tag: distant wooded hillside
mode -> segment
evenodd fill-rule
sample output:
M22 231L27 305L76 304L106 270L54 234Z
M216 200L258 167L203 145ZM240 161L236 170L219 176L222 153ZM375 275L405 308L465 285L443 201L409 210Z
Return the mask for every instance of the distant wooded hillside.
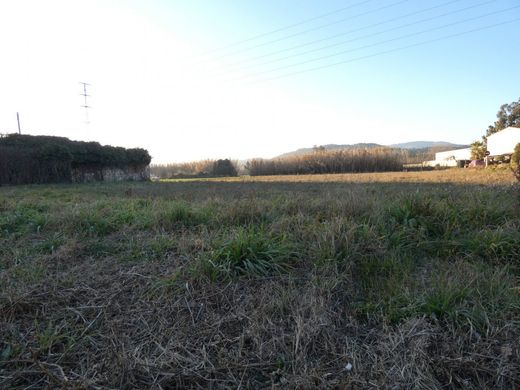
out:
M366 150L382 148L390 148L404 151L406 163L420 162L434 159L437 152L469 147L469 145L462 145L441 141L414 141L386 146L374 143L340 144L330 144L311 147L313 148L301 148L294 151L288 152L274 158L276 159L281 158L302 156L319 151Z

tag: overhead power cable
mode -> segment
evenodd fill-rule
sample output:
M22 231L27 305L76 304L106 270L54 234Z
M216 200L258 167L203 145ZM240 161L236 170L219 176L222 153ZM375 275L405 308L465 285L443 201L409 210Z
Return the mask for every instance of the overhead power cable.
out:
M364 30L386 24L413 16L459 2L464 0L452 0L442 4L417 11L369 25L354 29L330 36L272 52L258 56L249 58L226 65L226 67L236 67L267 57L305 47L315 44ZM274 59L266 62L262 62L257 65L263 65L283 60L295 56L297 56L335 46L387 32L403 28L448 16L475 8L498 1L496 0L489 0L484 2L452 11L439 15L419 20L419 21L384 30L373 34L367 35L350 40L337 43L327 46L296 54ZM217 74L229 73L229 68L224 72L220 72Z
M355 62L383 55L397 52L412 48L421 46L458 37L470 34L472 33L486 30L520 21L520 18L516 18L509 20L473 29L440 37L411 44L363 56L346 60L339 61L334 63L324 65L284 74L274 77L257 80L247 83L248 85L261 83L262 82L268 82L300 74L312 72L337 66Z
M288 59L305 55L328 49L339 46L358 41L364 39L377 36L383 34L413 26L419 24L449 16L490 3L497 0L491 0L479 4L461 9L451 12L446 13L433 17L427 18L414 22L402 25L392 28L380 31L370 34L344 41L339 42L307 51L283 57L268 61L258 64L260 66L278 62Z
M204 55L210 54L215 52L220 51L226 50L240 45L255 40L274 34L297 27L311 22L317 20L340 13L358 6L366 4L375 1L373 0L366 0L359 2L331 11L288 25L260 34L241 40L219 48L212 50Z
M286 65L257 73L253 76L247 76L241 77L235 80L240 80L291 68L326 59L336 57L345 54L377 46L388 43L393 42L412 37L454 26L498 14L513 10L514 9L520 8L520 5L484 14L474 17L455 22L450 23L420 31L381 41L372 44L360 46L352 49L345 50L299 62Z
M212 60L216 60L227 57L233 55L245 52L250 51L257 48L262 47L276 43L298 36L319 30L339 24L344 22L350 20L362 17L367 15L385 10L410 1L411 0L399 0L399 1L380 7L367 11L338 20L324 24L311 28L288 35L271 40L251 46L233 51L219 56L211 59ZM205 62L210 60L206 60Z

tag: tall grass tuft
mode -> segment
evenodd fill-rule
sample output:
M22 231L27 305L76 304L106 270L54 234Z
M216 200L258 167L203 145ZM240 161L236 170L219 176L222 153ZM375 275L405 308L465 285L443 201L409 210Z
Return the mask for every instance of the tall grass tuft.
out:
M228 280L243 276L247 277L264 276L275 273L283 273L291 268L291 264L295 256L292 246L285 237L271 235L263 229L249 227L236 229L231 237L224 241L202 259L203 271L211 280Z

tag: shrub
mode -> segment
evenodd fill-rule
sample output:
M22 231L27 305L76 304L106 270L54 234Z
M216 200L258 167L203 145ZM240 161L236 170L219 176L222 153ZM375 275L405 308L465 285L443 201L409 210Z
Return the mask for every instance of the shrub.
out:
M515 148L511 160L511 168L517 179L520 181L520 143L518 143Z

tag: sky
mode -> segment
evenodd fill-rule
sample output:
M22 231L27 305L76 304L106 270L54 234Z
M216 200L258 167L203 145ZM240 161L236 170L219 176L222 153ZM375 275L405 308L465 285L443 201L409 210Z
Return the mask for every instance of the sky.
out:
M16 112L20 113L22 133L53 135L126 147L148 148L154 163L180 162L210 158L270 158L295 149L316 145L367 142L387 144L421 140L442 141L464 144L480 139L501 105L520 99L520 51L515 47L520 40L520 2L516 0L269 0L111 0L0 0L0 133L17 132ZM89 124L85 124L81 81L88 83Z

